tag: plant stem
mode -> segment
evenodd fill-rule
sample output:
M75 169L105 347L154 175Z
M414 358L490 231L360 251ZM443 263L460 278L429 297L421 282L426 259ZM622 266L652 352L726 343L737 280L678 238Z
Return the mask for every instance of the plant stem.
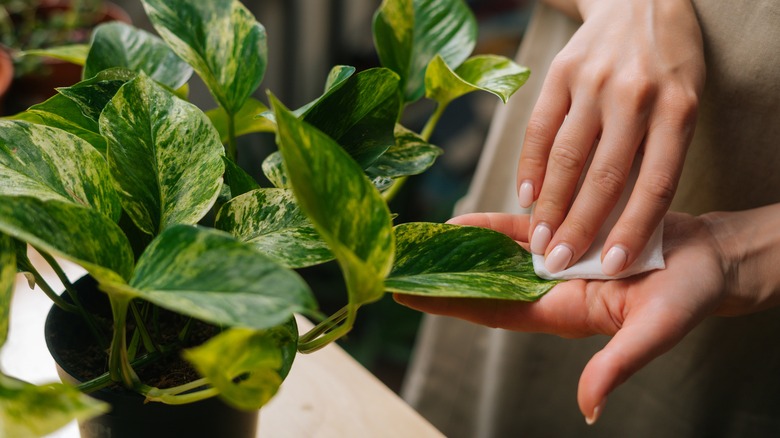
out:
M35 279L35 282L41 289L52 301L57 306L65 311L73 313L79 313L78 308L74 305L63 300L48 284L40 274L34 267L30 267L30 271Z
M140 381L129 361L127 348L126 335L126 322L128 310L131 299L120 292L112 291L109 295L111 305L114 324L114 334L111 345L109 356L109 372L112 380L123 383L126 387L132 389L136 388L140 385Z
M235 115L228 112L228 140L226 150L226 155L233 163L237 163L237 145L236 138L235 119Z
M173 405L178 405L192 403L216 396L219 392L217 388L211 387L198 391L177 395L166 392L167 390L145 386L142 389L142 393L146 395L148 401L155 401Z
M347 305L317 325L304 335L300 337L298 345L298 351L302 353L310 353L320 349L343 336L350 331L354 323L354 319L357 308Z
M143 341L144 347L148 352L152 352L157 350L157 347L154 343L148 331L144 322L144 318L138 310L136 304L131 302L130 307L136 322L136 329L140 334Z
M78 297L77 291L55 258L43 251L36 249L43 259L47 262L63 285L66 292L74 305L69 305L76 309L70 311L80 314L85 321L90 331L101 349L106 349L108 346L108 342L100 329L93 315L85 310ZM58 300L62 299L54 293Z
M438 102L435 110L426 123L420 135L422 139L428 142L432 134L442 115L448 106L448 102L444 102L439 104Z

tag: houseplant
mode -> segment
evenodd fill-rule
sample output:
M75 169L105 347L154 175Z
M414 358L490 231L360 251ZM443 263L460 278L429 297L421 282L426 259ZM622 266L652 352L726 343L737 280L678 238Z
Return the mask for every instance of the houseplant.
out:
M143 395L147 401L174 404L194 403L217 396L238 409L257 410L274 394L294 358L289 349L311 353L350 331L359 308L380 298L385 292L530 300L542 296L554 284L535 277L529 256L509 237L484 229L429 223L394 224L387 203L407 176L424 172L441 152L427 140L450 101L475 90L486 90L505 100L527 79L528 71L504 58L487 55L469 57L476 38L476 21L462 0L385 0L374 17L374 39L382 67L357 72L350 66L335 66L326 80L323 95L293 112L269 92L270 107L250 96L260 84L266 63L265 30L239 1L142 0L159 37L119 22L97 27L84 62L84 80L0 124L0 175L10 183L0 186L0 339L4 340L10 297L17 272L25 272L59 307L80 314L99 339L99 320L79 301L79 294L64 277L66 300L45 284L25 255L26 244L34 246L58 272L55 256L83 266L109 301L113 327L105 373L74 388L66 385L42 388L0 374L2 426L14 436L48 432L70 418L91 416L102 409L76 390L93 391L114 384ZM139 378L140 364L177 353L178 337L166 345L154 337L160 313L183 316L182 334L198 320L214 326L219 332L203 344L182 352L201 377L172 387L154 387ZM336 259L348 289L343 310L321 317L309 287L294 270ZM273 187L263 188L236 164L236 136L255 131L275 132L278 149L261 164ZM406 105L425 96L438 104L420 135L397 123ZM186 101L187 83L193 71L203 79L219 106L206 112ZM295 312L318 320L312 330L299 336L291 321Z

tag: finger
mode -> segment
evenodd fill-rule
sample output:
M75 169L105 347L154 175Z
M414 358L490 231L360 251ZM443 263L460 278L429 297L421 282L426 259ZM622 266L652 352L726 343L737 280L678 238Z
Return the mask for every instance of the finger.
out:
M487 228L505 234L516 241L527 242L528 238L529 216L504 213L471 213L452 218L446 222L450 224L473 226Z
M588 336L598 333L614 333L613 321L606 312L599 311L599 315L589 314L590 306L587 298L586 287L600 287L594 281L589 284L582 280L575 280L558 284L540 299L534 302L513 301L490 299L448 298L395 294L394 298L398 303L417 310L433 314L454 317L482 325L524 332L543 332L571 338Z
M551 71L547 76L541 90L539 98L533 110L526 129L519 159L517 175L517 191L519 204L523 208L529 208L538 195L543 183L549 152L568 111L571 102L568 87L562 72Z
M537 254L545 254L553 234L562 223L570 206L575 192L601 126L601 121L597 109L590 105L595 99L584 98L576 101L557 136L550 152L549 159L541 192L536 202L531 222L531 250Z
M686 152L692 133L692 129L670 123L651 130L645 142L645 151L637 181L624 211L610 233L602 250L603 266L607 275L615 275L632 264L642 252L653 233L668 210L674 196L683 167Z
M647 126L646 117L628 117L634 112L624 111L617 111L618 116L606 120L605 129L599 141L592 161L579 191L565 219L555 233L549 244L545 266L552 273L558 272L577 262L588 250L610 214L619 201L628 182L633 162Z
M645 313L641 317L634 320L627 319L623 326L603 349L594 355L583 370L578 387L578 404L589 425L596 421L603 411L608 396L612 391L640 369L678 343L690 329L689 325L682 323L682 319L672 320L663 314L649 315Z

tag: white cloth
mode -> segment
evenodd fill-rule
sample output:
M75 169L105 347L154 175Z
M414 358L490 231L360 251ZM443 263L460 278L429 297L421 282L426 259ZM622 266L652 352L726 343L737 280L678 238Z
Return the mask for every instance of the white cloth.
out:
M659 224L639 257L626 269L622 271L616 276L611 277L604 274L602 270L601 255L602 249L609 234L627 205L631 193L638 177L641 160L637 159L632 168L625 188L620 198L595 238L593 243L585 254L574 264L568 268L556 273L552 273L545 268L543 255L534 254L532 259L536 274L544 279L555 280L584 279L605 279L623 278L658 269L665 268L662 243L663 231L663 223Z

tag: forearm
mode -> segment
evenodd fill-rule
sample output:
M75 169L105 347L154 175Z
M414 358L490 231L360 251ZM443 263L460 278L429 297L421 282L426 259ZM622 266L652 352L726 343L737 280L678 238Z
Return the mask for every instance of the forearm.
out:
M718 313L724 315L736 315L748 313L780 305L780 203L741 212L715 213L707 214L702 217L707 223L716 241L722 256L723 266L729 285L723 305L718 309Z

